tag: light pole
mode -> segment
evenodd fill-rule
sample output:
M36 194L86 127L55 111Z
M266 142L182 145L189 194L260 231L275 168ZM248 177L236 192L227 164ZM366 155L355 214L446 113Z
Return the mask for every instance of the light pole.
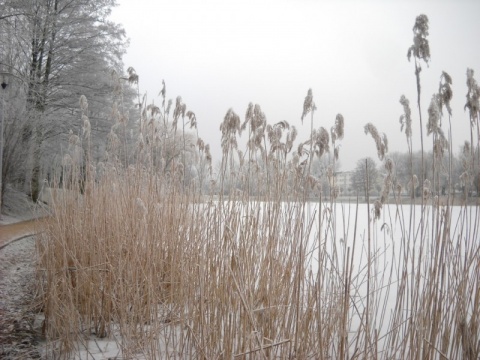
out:
M5 103L4 101L6 89L8 85L8 78L10 74L6 72L0 72L0 79L1 93L2 91L1 98L2 96L1 103L2 107L0 113L0 218L2 217L1 212L3 201L3 155L4 141L4 137L3 132L4 126L3 121L4 123L4 113Z

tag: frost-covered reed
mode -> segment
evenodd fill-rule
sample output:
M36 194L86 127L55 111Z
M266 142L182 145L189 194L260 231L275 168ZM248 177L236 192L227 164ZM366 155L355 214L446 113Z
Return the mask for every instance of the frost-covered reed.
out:
M281 359L381 358L386 359L478 359L480 352L480 274L479 207L465 197L460 205L453 206L453 192L438 198L438 176L447 170L451 181L451 128L443 138L439 134L443 107L449 108L451 78L444 72L428 125L433 138L432 149L436 156L431 180L410 168L409 184L400 184L396 179L394 162L388 155L388 141L372 123L365 126L365 132L371 135L385 170L382 190L378 199L366 192L367 204L345 207L337 200L336 163L340 141L348 131L348 122L340 113L329 127L314 128L315 105L312 89L306 95L301 119L311 114L311 135L304 141L297 140L298 130L285 121L270 125L259 105L249 104L243 125L239 115L229 109L220 127L223 156L216 177L208 175L212 170L210 149L200 138L190 141L187 131L175 137L178 124L198 125L194 114L177 98L172 120L169 115L171 103L166 106L164 89L162 108L142 107L137 147L131 159L126 161L114 128L110 135L110 151L101 163L94 164L88 154L89 125L84 114L84 139L71 135L71 152L56 185L52 206L54 215L37 242L38 264L38 297L45 315L44 331L50 353L68 358L84 347L88 339L108 337L117 343L122 358ZM473 136L478 130L478 87L469 69L468 78L472 138L465 151L464 178L467 195L474 171L478 171L478 143ZM417 19L414 30L415 42L408 53L415 58L417 81L419 86L419 60L429 60L428 19L423 15ZM410 155L415 120L406 97L402 96L403 115L400 120L405 132ZM312 171L312 162L332 149L335 155L323 175ZM86 99L81 99L82 113L88 109ZM130 75L137 84L139 80L132 68ZM244 143L239 136L244 130L247 134ZM375 179L365 179L365 188ZM444 141L440 152L437 140Z

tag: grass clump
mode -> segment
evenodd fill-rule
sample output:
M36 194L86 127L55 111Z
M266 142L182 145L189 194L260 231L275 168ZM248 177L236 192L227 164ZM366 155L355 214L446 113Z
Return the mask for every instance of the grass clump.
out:
M212 359L235 358L320 358L454 358L477 359L480 353L480 278L479 207L474 205L453 206L453 191L441 202L438 195L440 172L449 171L451 181L451 129L445 137L439 121L445 105L450 117L451 79L444 72L438 95L432 96L427 133L433 137L432 179L424 179L424 164L418 175L410 165L410 186L404 189L396 178L394 161L388 157L388 140L369 122L364 131L372 136L385 170L381 195L377 200L365 192L367 204L338 202L337 168L339 144L345 133L345 119L338 113L330 132L324 127L315 128L313 91L307 91L301 120L310 114L310 137L298 142L297 129L285 121L269 125L259 105L249 104L244 121L230 108L221 124L222 156L217 178L211 175L211 157L208 145L185 129L196 129L197 119L178 96L172 118L162 89L163 107L141 104L137 144L130 154L115 135L122 123L113 126L108 151L103 162L93 163L89 154L89 126L86 99L82 98L83 139L71 133L71 147L51 193L53 214L43 235L37 240L39 297L45 313L44 330L50 352L60 357L69 357L85 348L91 338L111 338L124 358L193 358ZM428 19L421 17L414 26L415 42L408 54L415 57L416 79L419 87L419 59L428 60ZM412 115L407 98L401 97L404 114L401 118L412 162ZM465 158L466 184L476 166L473 140ZM332 148L333 153L323 174L313 171L315 161L326 156ZM472 134L478 125L478 111L472 115ZM367 161L364 189L370 189ZM420 205L415 200L419 184L422 188ZM244 149L239 135L247 133Z

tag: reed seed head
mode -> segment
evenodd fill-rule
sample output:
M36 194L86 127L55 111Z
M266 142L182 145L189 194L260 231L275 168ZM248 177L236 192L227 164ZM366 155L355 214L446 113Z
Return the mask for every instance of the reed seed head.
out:
M114 130L113 126L107 137L108 145L108 149L113 150L117 149L120 144L120 140Z
M89 119L86 115L82 115L83 124L82 131L85 138L86 138L90 137L91 129L91 125Z
M401 184L399 183L397 183L395 187L395 190L397 194L397 196L400 196L402 192L403 188Z
M221 144L223 153L227 153L230 148L237 149L238 145L237 143L236 136L237 131L240 131L241 126L240 117L234 112L232 108L230 108L225 115L224 120L220 126L220 130L222 134Z
M404 113L400 118L401 130L402 132L405 126L405 134L407 138L411 138L412 134L412 127L411 110L409 105L409 101L403 94L400 99L400 102L403 107Z
M440 108L441 113L444 105L447 109L448 113L451 117L452 113L452 110L450 104L450 102L453 97L453 92L451 87L452 83L452 80L449 74L444 71L443 70L441 77L439 86Z
M197 129L197 121L195 113L191 111L188 111L186 114L186 115L189 119L190 124L190 128L194 128Z
M336 185L333 189L333 193L332 194L334 199L337 199L341 192L341 191L340 187Z
M167 117L170 112L171 108L171 107L173 103L174 102L170 99L169 98L167 105L166 111Z
M431 189L427 187L423 187L423 198L425 201L429 199L430 199L431 195Z
M224 118L224 120L220 127L222 134L223 135L237 132L240 128L240 119L238 115L234 112L232 108L230 108L227 112Z
M166 94L166 85L164 80L162 80L162 89L159 94L160 95L162 96L163 100L162 106L163 104L164 106Z
M448 150L449 146L449 144L443 133L443 131L439 131L439 136L435 139L433 148L433 152L436 159L440 159L444 157L445 150Z
M339 158L339 146L336 146L334 149L334 156L335 160L338 160Z
M203 140L199 137L197 140L197 146L199 150L200 151L204 151L205 147L205 144Z
M391 158L387 158L384 165L386 170L389 175L393 174L395 164L393 160Z
M243 152L239 149L237 149L237 155L239 160L239 164L241 168L244 164L244 159Z
M73 162L73 160L70 154L65 154L62 159L62 165L64 166L68 166L72 164Z
M480 88L477 83L474 77L474 71L468 67L467 72L467 85L468 91L466 96L467 100L466 105L465 103L464 109L468 109L471 123L471 126L474 126L476 121L478 120L480 109Z
M317 183L317 179L316 177L312 175L308 175L307 180L307 184L311 187L309 188L314 189Z
M252 120L253 122L254 114L254 107L253 103L250 102L248 105L247 110L245 115L245 119L240 129L240 132L244 131L249 123L251 124Z
M413 182L412 179L411 179L408 184L408 188L413 191L414 190L419 186L419 183L417 175L414 174L413 177Z
M79 100L80 108L83 111L81 112L86 112L88 108L88 101L85 95L81 95Z
M459 178L461 182L462 186L466 186L470 183L469 178L470 180L470 176L468 171L464 171L460 176Z
M384 179L384 182L381 195L381 199L380 200L383 205L388 199L390 191L392 187L392 178L391 174L387 174Z
M326 170L327 177L330 179L333 179L334 173L332 165L329 165Z
M315 105L313 101L313 94L312 89L309 89L307 93L307 95L304 100L303 110L301 118L303 124L303 120L308 113L315 110L316 109Z
M338 140L342 140L343 139L345 123L344 119L342 114L337 114L336 118L335 119L335 125L332 129L331 131L332 135L332 141Z
M429 135L433 133L437 133L441 125L441 115L440 102L440 98L438 94L434 94L431 99L431 101L428 110L427 134L428 135Z
M423 183L423 200L428 200L432 194L432 190L431 189L432 184L429 179L425 179L425 180Z
M286 151L287 153L290 152L293 146L293 144L297 136L297 131L295 127L293 126L292 126L287 134L285 146L286 146Z
M266 117L261 108L259 104L255 104L253 111L253 117L251 121L251 131L256 133L258 129L262 129L262 133L266 126Z
M138 84L139 80L139 77L136 72L134 68L133 67L129 67L127 70L128 76L128 82L131 84Z
M371 123L367 123L364 127L364 131L366 135L370 134L374 140L376 145L377 150L377 154L380 160L383 160L385 156L388 151L388 140L385 134L380 135L380 134L375 126Z
M160 110L160 108L153 103L148 105L147 105L146 109L147 113L149 110L151 118L152 117L156 117L155 116L161 113Z
M80 146L81 142L79 136L75 135L71 129L69 132L69 138L68 136L69 141L69 145L72 146Z
M407 56L409 61L410 61L412 55L419 60L423 60L428 63L430 56L430 52L429 43L427 39L429 27L429 21L426 15L422 14L422 15L417 16L413 29L414 37L412 46L408 50Z
M183 104L181 96L177 96L176 100L176 104L174 109L173 116L174 119L172 125L175 129L176 128L177 122L180 116L184 117L185 115L186 106Z
M329 152L329 134L327 130L323 127L320 127L320 129L312 134L313 140L314 150L315 154L319 157L321 157L324 153Z

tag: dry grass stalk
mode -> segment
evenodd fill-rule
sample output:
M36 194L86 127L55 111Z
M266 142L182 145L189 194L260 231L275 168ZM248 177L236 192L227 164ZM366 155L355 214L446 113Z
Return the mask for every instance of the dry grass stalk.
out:
M339 113L330 132L321 127L304 140L297 140L297 130L286 122L269 125L259 105L249 104L243 125L233 109L228 111L221 126L223 156L218 178L204 178L211 186L207 196L198 182L185 180L188 174L187 152L168 154L165 150L177 149L174 143L166 143L166 134L174 134L174 122L185 116L195 128L196 118L178 97L171 122L168 118L170 103L166 108L164 89L162 109L151 106L142 110L142 121L149 118L139 135L136 161L126 165L116 155L122 146L114 127L109 135L109 152L98 166L92 163L81 139L71 132L69 153L65 157L62 178L55 179L52 208L55 213L37 242L39 296L45 316L44 330L50 347L57 346L59 358L74 354L90 335L116 340L124 358L299 358L477 358L479 354L480 296L480 245L477 241L480 223L478 207L455 208L430 199L435 189L435 179L418 179L412 172L409 185L412 192L422 183L425 200L420 207L400 201L401 187L395 180L395 163L386 157L388 142L371 123L364 130L372 136L386 172L381 197L369 204L365 213L361 204L337 204L338 187L335 181L335 159L322 176L311 171L313 153L322 156L329 149L330 135L334 149L344 134L344 119ZM443 97L435 98L431 116L441 114L441 106L448 103L450 79L444 74ZM212 161L209 146L196 137L197 156L211 168ZM411 144L411 116L407 99L401 97L407 141ZM464 182L470 181L472 145L467 142ZM304 103L302 118L316 109L310 89ZM322 180L331 188L330 203L321 198ZM440 141L440 118L432 119L430 127ZM412 48L412 55L427 57L427 50L420 42L420 49ZM243 129L248 131L245 150L238 138ZM433 150L439 153L448 146L432 141ZM163 129L163 135L153 142L155 129ZM82 174L84 162L91 171L91 177ZM388 197L395 188L395 203L389 204ZM87 101L81 98L80 105L86 116ZM419 36L426 31L423 23L417 24ZM134 83L139 79L133 71L129 75Z

